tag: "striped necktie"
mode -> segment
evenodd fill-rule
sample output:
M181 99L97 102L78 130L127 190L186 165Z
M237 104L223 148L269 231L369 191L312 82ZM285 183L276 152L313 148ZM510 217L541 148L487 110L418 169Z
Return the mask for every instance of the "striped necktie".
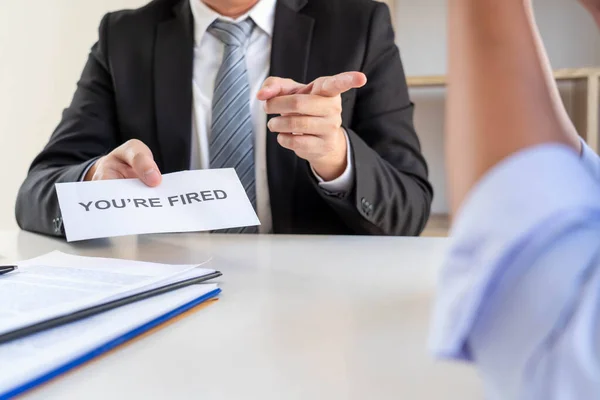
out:
M256 196L254 154L254 139L250 103L250 90L245 61L245 46L254 27L253 21L249 18L239 23L234 23L217 20L208 28L208 32L225 44L223 61L216 78L212 104L212 122L211 135L209 140L210 168L234 168L255 210L256 210ZM258 233L258 227L228 229L220 232L233 233Z

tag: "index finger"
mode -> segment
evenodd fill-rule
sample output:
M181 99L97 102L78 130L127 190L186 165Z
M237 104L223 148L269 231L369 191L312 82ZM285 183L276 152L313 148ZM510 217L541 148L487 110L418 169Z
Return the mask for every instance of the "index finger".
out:
M312 87L311 94L321 95L327 97L334 97L339 95L352 89L363 87L367 82L365 74L358 72L346 72L332 76L319 78L312 83Z

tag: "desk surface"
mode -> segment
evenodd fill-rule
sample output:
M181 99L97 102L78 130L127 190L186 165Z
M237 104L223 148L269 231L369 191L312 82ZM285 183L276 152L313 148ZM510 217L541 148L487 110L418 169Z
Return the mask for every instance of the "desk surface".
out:
M33 399L177 398L220 399L478 399L483 397L480 383L474 371L466 366L432 361L427 353L426 340L436 270L446 244L445 239L372 238L340 237L242 236L191 234L130 237L69 245L61 241L17 231L0 231L0 263L33 257L57 249L78 254L174 263L196 263L212 257L211 267L224 272L220 282L223 292L218 302L56 380L26 396Z

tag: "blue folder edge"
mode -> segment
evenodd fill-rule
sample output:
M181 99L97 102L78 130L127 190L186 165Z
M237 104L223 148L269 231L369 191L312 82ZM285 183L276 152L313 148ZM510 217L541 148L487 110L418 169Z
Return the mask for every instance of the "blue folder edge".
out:
M82 365L107 352L162 324L183 313L219 295L222 290L218 288L196 299L152 320L147 323L103 344L92 350L60 366L55 369L4 393L0 393L0 400L5 400L19 395L51 380L77 367Z

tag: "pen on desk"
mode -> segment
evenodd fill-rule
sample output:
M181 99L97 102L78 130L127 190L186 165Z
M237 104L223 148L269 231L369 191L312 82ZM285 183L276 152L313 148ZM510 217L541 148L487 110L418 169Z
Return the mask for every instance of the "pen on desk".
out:
M14 271L19 267L15 266L0 266L0 275L1 275Z

